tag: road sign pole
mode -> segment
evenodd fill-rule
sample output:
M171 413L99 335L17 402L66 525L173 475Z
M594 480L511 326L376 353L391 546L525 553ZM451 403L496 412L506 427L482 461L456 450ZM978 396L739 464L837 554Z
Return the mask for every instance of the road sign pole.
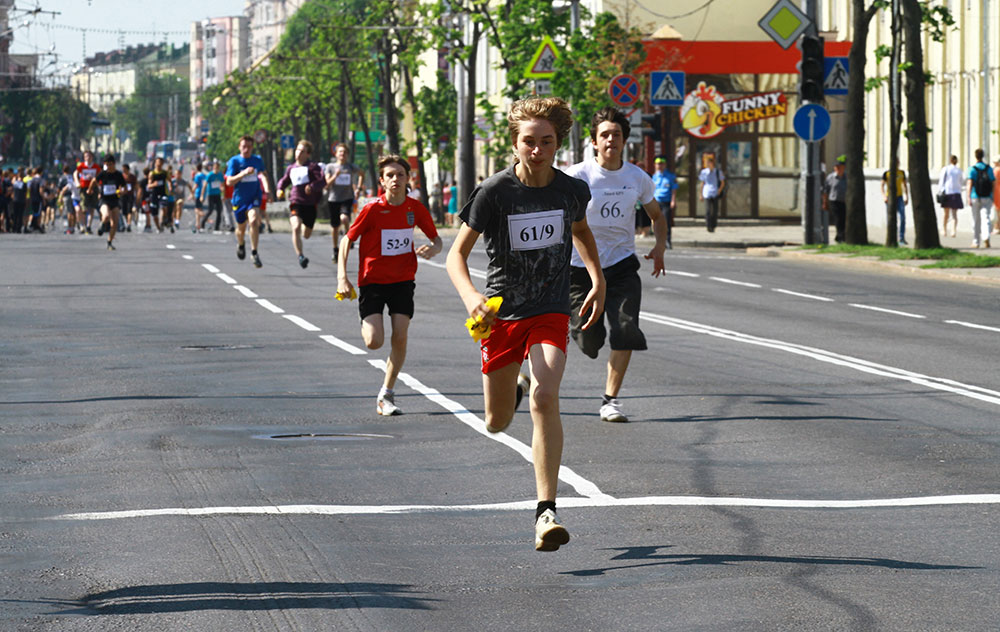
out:
M810 127L809 140L803 140L801 147L804 189L802 212L802 219L805 244L824 244L828 243L827 231L823 230L824 224L821 219L821 187L819 183L822 177L820 170L819 142L815 140L815 114L810 113ZM811 23L809 31L816 32L817 8L817 0L803 0L802 7L805 14Z

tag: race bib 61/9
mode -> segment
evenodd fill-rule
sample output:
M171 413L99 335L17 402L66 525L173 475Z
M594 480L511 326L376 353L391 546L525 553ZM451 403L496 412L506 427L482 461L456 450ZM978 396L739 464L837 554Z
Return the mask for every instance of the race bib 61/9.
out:
M563 242L564 210L560 209L508 216L508 226L510 235L511 249L517 251L542 249Z
M610 226L627 225L630 230L634 221L633 214L637 196L634 190L626 188L606 189L592 190L592 199L587 211L587 220L589 225Z
M381 252L383 256L395 256L409 253L413 251L413 227L402 229L383 229L381 232Z

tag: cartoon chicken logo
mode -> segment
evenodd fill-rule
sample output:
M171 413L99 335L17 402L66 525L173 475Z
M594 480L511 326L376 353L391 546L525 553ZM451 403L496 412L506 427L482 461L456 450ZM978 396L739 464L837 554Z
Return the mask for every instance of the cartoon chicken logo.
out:
M725 127L718 125L717 118L721 111L724 97L716 91L715 86L708 86L703 82L699 82L697 89L687 94L680 110L680 116L682 127L693 136L700 138L711 138L721 133Z

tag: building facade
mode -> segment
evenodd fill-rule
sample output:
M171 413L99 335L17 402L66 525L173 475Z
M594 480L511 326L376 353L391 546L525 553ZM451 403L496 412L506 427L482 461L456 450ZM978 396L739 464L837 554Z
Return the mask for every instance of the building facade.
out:
M249 41L249 21L246 16L215 17L192 23L191 30L190 80L191 92L191 117L189 125L189 134L194 138L199 138L209 130L204 128L199 106L199 99L206 89L225 81L227 75L236 70L246 71L252 62Z

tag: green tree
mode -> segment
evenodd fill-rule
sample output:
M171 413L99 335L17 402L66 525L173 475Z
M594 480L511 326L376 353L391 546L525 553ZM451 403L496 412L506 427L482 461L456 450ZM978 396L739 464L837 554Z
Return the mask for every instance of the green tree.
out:
M90 136L90 108L84 103L74 98L68 89L39 89L22 89L0 92L0 138L9 138L5 152L7 161L26 163L32 158L30 151L31 138L34 134L38 157L43 166L51 165L54 158L69 159L68 152L74 150L82 139Z
M176 115L179 129L185 130L190 119L190 91L188 79L177 75L142 73L137 78L135 92L127 98L112 105L110 118L115 128L125 130L129 135L135 147L142 148L148 141L162 139L161 130L170 117L172 111L171 99L176 106Z

